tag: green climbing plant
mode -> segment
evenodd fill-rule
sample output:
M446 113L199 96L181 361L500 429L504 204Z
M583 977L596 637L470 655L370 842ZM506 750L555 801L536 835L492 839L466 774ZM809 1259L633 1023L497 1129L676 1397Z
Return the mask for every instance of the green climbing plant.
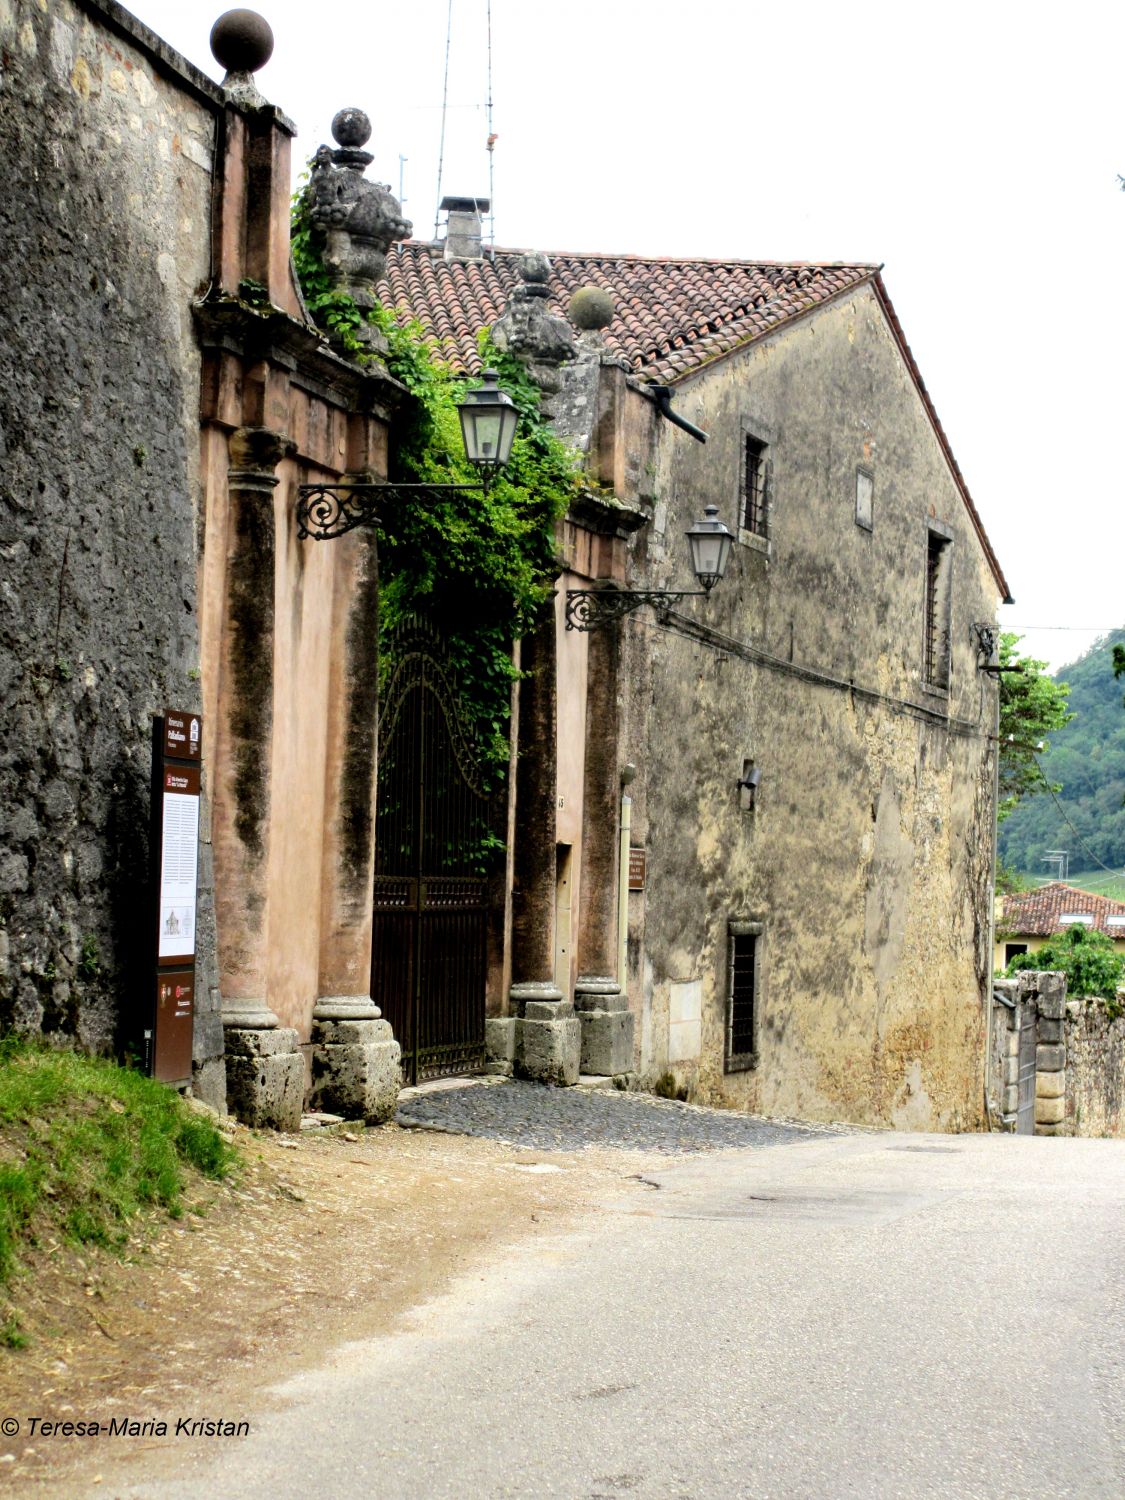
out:
M478 342L485 366L499 370L502 385L520 409L520 424L509 465L487 490L436 490L387 514L379 527L381 641L390 642L398 625L411 615L427 618L443 635L482 761L493 782L499 780L507 763L509 706L513 677L511 643L526 633L548 601L558 569L555 554L556 525L580 486L578 461L541 418L539 393L521 364L493 346L482 329ZM457 405L473 382L451 370L427 342L423 326L380 305L366 311L332 282L323 259L323 237L311 218L308 196L303 188L293 198L291 250L308 311L344 356L366 364L379 360L412 397L401 417L393 452L392 481L439 485L476 484L478 476L464 456ZM382 333L387 353L374 355L362 337L366 323ZM380 664L384 676L394 665L390 652L383 649Z

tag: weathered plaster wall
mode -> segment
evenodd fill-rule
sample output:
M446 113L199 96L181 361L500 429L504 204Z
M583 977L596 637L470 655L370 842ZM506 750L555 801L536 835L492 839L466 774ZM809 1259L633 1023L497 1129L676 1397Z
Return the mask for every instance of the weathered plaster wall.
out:
M110 1046L118 1023L118 996L126 1025L149 996L144 960L150 717L167 706L200 707L196 597L199 361L190 323L189 299L207 278L215 90L185 65L180 72L98 7L61 0L0 0L0 154L7 175L0 207L0 296L5 324L0 350L0 688L5 719L0 748L0 1023L76 1036L93 1047ZM213 928L205 899L200 950L211 949ZM204 1011L210 994L205 950L200 989Z
M631 992L641 1014L641 1073L651 1081L669 1068L670 1001L676 999L677 1052L684 1053L683 985L702 983L699 1058L678 1058L671 1071L697 1097L780 1113L952 1129L978 1123L983 1103L984 999L988 980L994 684L978 671L970 624L995 619L998 588L874 293L866 288L736 357L717 364L677 388L675 408L711 434L705 448L668 425L659 430L654 525L636 541L636 574L654 586L691 587L684 530L710 501L737 530L742 419L768 431L773 478L768 550L737 543L727 577L709 601L689 601L681 613L720 634L695 640L644 612L629 621L627 740L637 764L633 842L648 847L648 889L631 900ZM723 1074L728 920L762 921L758 1068ZM952 680L947 698L927 690L921 676L927 521L942 523L952 536ZM856 465L875 476L874 530L855 524ZM762 776L752 811L735 785L748 759Z

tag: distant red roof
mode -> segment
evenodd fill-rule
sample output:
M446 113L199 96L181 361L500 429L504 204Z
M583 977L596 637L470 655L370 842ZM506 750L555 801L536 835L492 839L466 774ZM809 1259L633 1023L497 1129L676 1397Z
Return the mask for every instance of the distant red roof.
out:
M1087 917L1092 920L1083 924L1115 938L1125 939L1125 903L1089 893L1061 882L1051 882L1030 892L1008 895L1003 898L1003 927L1017 936L1049 936L1066 930L1078 918ZM1120 924L1108 923L1110 916L1122 919Z
M868 264L707 260L564 252L551 254L550 307L562 317L573 292L592 284L612 293L617 314L605 333L607 347L639 378L670 385L862 284L872 282L1005 601L1012 602L1010 591L904 335L876 265ZM381 300L405 322L416 319L435 348L455 371L477 373L481 367L477 347L478 331L496 322L519 279L518 264L524 250L499 248L479 260L444 259L444 245L410 240L389 254Z

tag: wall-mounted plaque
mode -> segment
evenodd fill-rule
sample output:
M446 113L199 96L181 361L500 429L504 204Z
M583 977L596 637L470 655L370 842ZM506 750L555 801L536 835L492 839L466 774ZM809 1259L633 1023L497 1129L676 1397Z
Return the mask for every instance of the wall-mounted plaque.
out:
M156 985L152 1030L146 1034L148 1071L158 1079L175 1085L191 1082L196 939L200 800L201 718L196 714L170 710L153 721L153 765L152 850Z
M645 890L646 874L646 850L642 848L630 847L629 852L628 879L628 887L630 891L641 891Z

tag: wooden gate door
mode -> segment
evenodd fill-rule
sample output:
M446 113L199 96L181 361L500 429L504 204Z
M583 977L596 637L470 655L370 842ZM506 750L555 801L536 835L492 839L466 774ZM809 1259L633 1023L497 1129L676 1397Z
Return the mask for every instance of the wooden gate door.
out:
M485 870L490 844L492 802L481 784L479 768L463 726L456 691L439 657L439 643L424 631L415 630L395 643L393 668L380 713L372 969L372 997L390 1023L402 1048L404 1083L483 1070L489 883Z

